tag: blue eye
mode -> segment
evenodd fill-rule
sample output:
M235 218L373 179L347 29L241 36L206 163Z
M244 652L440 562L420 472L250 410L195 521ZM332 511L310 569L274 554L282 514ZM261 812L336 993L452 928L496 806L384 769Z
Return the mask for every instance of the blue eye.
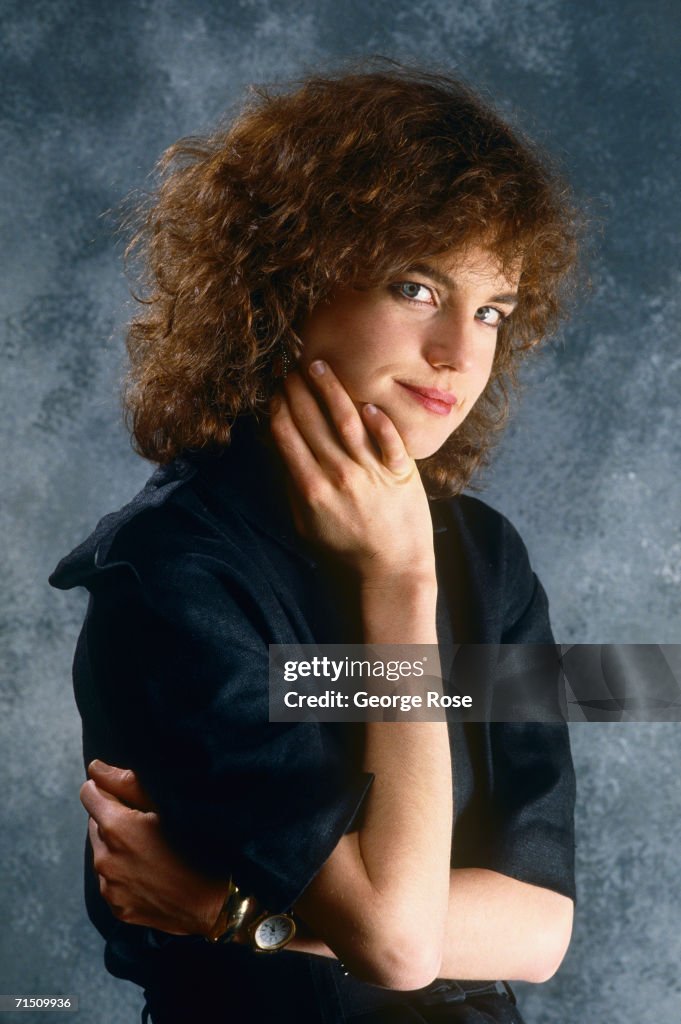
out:
M407 281L396 283L395 287L399 295L411 302L414 302L421 305L434 304L432 290L428 287L416 282Z
M486 325L494 327L499 327L506 321L507 317L499 310L495 307L491 306L483 306L476 309L475 318Z

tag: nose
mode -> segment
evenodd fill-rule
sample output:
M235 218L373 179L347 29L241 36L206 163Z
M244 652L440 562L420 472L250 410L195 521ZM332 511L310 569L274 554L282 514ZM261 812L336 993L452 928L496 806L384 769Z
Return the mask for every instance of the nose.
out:
M465 373L473 368L475 355L475 346L478 340L475 334L475 321L459 316L451 316L436 323L432 322L425 343L425 357L432 367L448 367L460 373Z

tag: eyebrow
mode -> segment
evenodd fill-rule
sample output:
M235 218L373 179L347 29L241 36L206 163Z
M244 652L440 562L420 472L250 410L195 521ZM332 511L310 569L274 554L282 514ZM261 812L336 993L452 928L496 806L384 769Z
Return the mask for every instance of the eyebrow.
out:
M408 270L420 273L429 277L442 286L452 291L457 291L457 285L455 280L428 263L418 263L412 265ZM518 293L501 293L490 297L489 301L515 306L518 304Z

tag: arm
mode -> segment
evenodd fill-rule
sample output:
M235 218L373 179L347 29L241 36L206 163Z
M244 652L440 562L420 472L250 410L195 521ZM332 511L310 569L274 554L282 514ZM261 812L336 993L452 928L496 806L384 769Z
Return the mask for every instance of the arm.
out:
M359 832L344 835L296 905L301 918L342 958L355 975L391 988L420 988L439 974L446 916L452 819L451 763L446 722L438 723L370 723L366 725L363 769L375 774ZM272 418L272 433L285 460L293 483L292 501L299 531L340 558L356 574L364 642L437 644L434 615L437 594L430 514L420 478L391 421L377 409L363 409L364 422L329 367L313 380L336 429L333 433L319 403L296 373L287 379L286 394Z
M91 780L82 789L82 801L92 816L90 830L101 880L102 892L120 919L174 933L187 934L207 933L216 919L224 897L226 882L206 879L180 859L163 837L157 815L152 811L133 773L94 762L90 767ZM443 960L438 974L443 977L477 979L503 978L533 982L546 981L559 968L570 939L573 905L571 899L551 890L523 882L481 867L451 870ZM289 950L331 957L335 952L310 929L300 928ZM104 842L99 832L104 822ZM148 883L153 871L154 884Z
M444 978L478 980L502 978L538 983L548 980L558 969L567 951L571 936L574 906L571 899L551 890L523 882L497 872L480 868L465 868L450 871L450 888L443 954L439 975ZM312 934L297 936L289 948L297 951L334 957L332 950Z
M359 834L344 835L351 814L335 814L331 830L325 804L316 816L315 792L327 797L310 770L333 774L314 732L302 725L274 731L267 723L267 638L248 628L249 603L240 601L241 577L213 573L210 553L178 562L171 550L171 586L166 596L153 553L139 567L140 611L135 647L134 689L145 712L152 761L141 744L137 768L159 806L170 841L207 874L232 869L239 883L274 910L297 902L313 927L361 978L394 987L417 988L435 976L439 967L446 912L452 809L451 771L446 724L373 724L367 732L363 767L375 774ZM272 433L289 473L292 504L300 533L354 574L364 640L434 643L436 586L430 512L418 471L390 420L378 410L360 414L329 369L315 396L299 375L291 375L272 421ZM308 823L309 849L302 849L293 873L281 873L268 822L290 852ZM268 767L270 739L286 772L273 779ZM298 809L291 824L286 811L287 784ZM99 622L109 623L104 596L99 597ZM439 822L432 835L421 826L427 820ZM102 820L104 835L112 835L111 821ZM122 614L133 617L128 602Z

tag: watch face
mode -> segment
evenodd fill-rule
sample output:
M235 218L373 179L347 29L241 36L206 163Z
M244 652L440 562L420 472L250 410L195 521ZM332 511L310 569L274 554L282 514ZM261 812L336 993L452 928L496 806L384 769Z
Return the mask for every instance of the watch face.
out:
M275 951L288 943L295 933L295 925L292 919L287 915L269 915L256 926L253 935L256 944L262 951Z

